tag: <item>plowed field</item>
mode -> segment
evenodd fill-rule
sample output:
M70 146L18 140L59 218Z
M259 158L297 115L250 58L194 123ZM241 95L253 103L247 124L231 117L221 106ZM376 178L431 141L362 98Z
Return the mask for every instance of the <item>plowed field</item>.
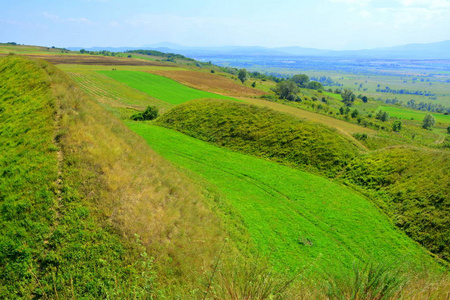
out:
M207 73L192 71L176 71L158 70L156 71L151 71L151 73L172 79L180 83L200 90L231 96L252 97L257 97L266 94L264 91L243 86L228 78L218 75Z

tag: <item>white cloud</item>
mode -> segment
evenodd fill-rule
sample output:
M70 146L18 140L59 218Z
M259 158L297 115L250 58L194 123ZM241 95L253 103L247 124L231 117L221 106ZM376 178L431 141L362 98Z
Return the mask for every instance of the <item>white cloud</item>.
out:
M349 5L367 5L371 3L373 1L371 0L328 0L329 2L336 3L341 3Z
M56 20L59 19L59 16L45 12L43 12L43 16L48 19Z
M85 24L90 25L94 24L94 22L86 18L82 17L76 18L72 17L68 18L62 18L57 15L46 12L43 12L42 15L46 18L54 21L71 22L69 23Z
M425 7L433 9L446 8L450 8L450 0L400 0L400 2L403 6L410 7L414 6L415 7L419 6L420 7Z
M67 18L66 21L80 24L85 24L90 25L94 24L94 22L90 20L83 17L79 17L81 18Z

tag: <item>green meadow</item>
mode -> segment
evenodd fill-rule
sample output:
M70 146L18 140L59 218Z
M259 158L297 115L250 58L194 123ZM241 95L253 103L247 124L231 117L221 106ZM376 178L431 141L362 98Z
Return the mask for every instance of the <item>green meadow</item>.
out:
M126 125L143 137L152 148L169 160L206 180L218 189L224 196L226 202L236 210L262 256L267 256L278 269L312 267L316 272L340 273L350 270L354 263L371 260L378 261L396 261L407 262L417 266L419 261L428 264L431 260L421 248L397 230L379 210L370 201L346 188L324 178L261 159L223 149L190 137L175 131L146 123L126 121Z
M422 121L427 114L430 114L434 116L437 122L444 123L450 123L450 115L445 115L436 113L424 112L419 111L405 108L388 106L380 106L379 105L378 110L386 111L387 112L392 116L399 118L408 119L412 119Z
M213 98L234 100L232 98L191 88L183 85L171 79L164 77L144 72L124 71L99 71L99 73L106 75L133 88L146 93L151 96L166 102L174 104L179 104L190 100L202 98Z

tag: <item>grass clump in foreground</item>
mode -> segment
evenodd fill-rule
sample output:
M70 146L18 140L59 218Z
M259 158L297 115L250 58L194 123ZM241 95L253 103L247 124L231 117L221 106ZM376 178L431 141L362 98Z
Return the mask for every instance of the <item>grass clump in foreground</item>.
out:
M268 109L229 101L204 99L192 101L186 104L180 105L163 115L157 120L157 124L182 132L195 138L234 150L253 155L270 159L288 165L306 168L312 170L318 170L330 176L335 175L353 157L359 153L358 148L349 142L346 138L330 128L314 123L301 120L295 117Z

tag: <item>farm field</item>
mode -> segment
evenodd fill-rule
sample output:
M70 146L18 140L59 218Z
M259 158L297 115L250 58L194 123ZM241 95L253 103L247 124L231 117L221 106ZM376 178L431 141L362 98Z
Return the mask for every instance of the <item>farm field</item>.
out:
M238 96L257 97L266 94L265 92L258 89L247 87L236 83L232 80L223 76L218 76L210 73L191 71L174 71L156 70L150 72L158 75L170 78L180 83L197 89L214 93L223 94L229 96Z
M386 111L388 113L392 116L399 118L406 119L417 120L421 122L427 114L431 114L435 117L436 121L445 124L450 124L450 115L446 115L434 113L425 112L409 109L400 107L384 106L382 105L378 107L378 110Z
M194 89L183 85L171 79L149 73L128 71L98 71L102 74L110 77L118 81L126 84L133 88L146 93L155 98L174 104L179 104L190 100L202 98L212 98L233 100L233 98L221 95Z
M378 261L397 260L414 263L418 259L426 259L426 254L403 234L398 232L370 201L326 179L260 159L216 147L174 131L149 124L126 121L127 125L146 140L150 146L164 157L211 183L225 196L225 200L234 207L242 218L246 228L262 255L267 255L279 269L313 266L323 272L339 272L350 269L353 263L357 261L371 259Z
M210 60L221 66L243 67L251 71L267 72L284 77L289 77L300 73L316 78L329 77L336 83L343 86L325 86L326 89L330 88L334 89L342 87L351 89L357 94L362 94L382 101L396 99L406 104L411 98L415 101L442 105L450 108L450 79L449 72L450 60L394 60L347 58L340 59L323 57L295 57L273 56L269 57L225 56L195 57L201 60ZM414 92L416 91L429 92L434 95L427 96L423 95L377 92L377 89L383 89L387 87L393 90L403 89Z

